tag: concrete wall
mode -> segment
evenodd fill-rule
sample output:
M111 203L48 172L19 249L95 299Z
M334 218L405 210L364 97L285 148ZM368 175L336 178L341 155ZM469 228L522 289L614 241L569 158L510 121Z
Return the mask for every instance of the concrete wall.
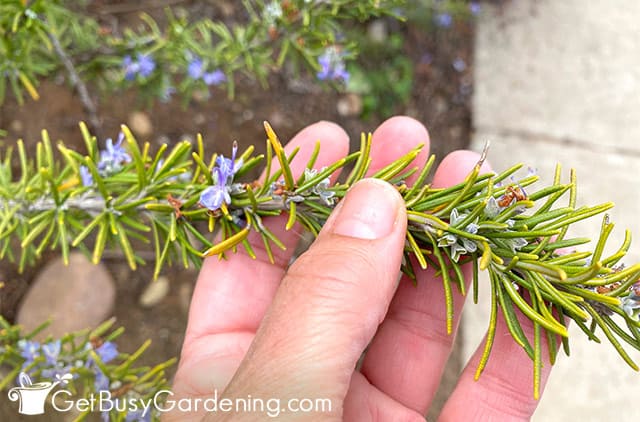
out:
M640 83L640 2L632 0L594 1L511 0L497 6L486 5L479 19L476 38L473 148L479 151L486 140L491 140L489 160L496 171L521 161L536 169L548 183L557 162L563 163L566 181L571 167L578 171L579 205L613 201L617 204L609 214L617 225L611 240L611 248L617 247L623 236L625 228L630 228L636 241L629 254L628 263L640 262ZM576 326L571 328L572 357L561 357L553 371L546 392L534 417L538 421L574 420L589 421L637 421L640 416L640 376L625 364L606 340L600 345L588 341ZM464 316L464 356L469 357L485 333L488 319L488 298L486 293L480 306L467 305ZM594 236L599 231L600 219L578 226L579 234ZM640 363L640 353L632 350L631 356Z

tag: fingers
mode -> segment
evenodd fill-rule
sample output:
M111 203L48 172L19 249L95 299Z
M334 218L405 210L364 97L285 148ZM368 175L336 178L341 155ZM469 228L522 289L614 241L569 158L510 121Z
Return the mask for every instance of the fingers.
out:
M368 173L369 175L373 174L409 152L412 149L420 145L424 146L414 161L411 167L419 167L425 164L429 156L429 150L430 142L429 135L425 127L418 121L409 117L403 116L397 116L388 119L379 126L372 135L371 158L372 161ZM415 174L408 179L409 184L418 176Z
M445 295L441 277L435 275L436 269L430 267L423 271L417 271L417 286L403 276L386 318L369 348L364 360L361 370L373 385L404 405L422 414L426 412L438 388L443 370L450 353L460 319L464 298L456 288L452 288L454 309L453 334L447 334ZM434 174L433 187L446 187L462 182L479 160L479 155L469 151L457 151L446 156ZM470 279L470 267L466 264L462 269L465 279ZM481 172L489 171L488 165Z
M189 323L185 345L193 338L205 334L245 330L255 331L272 299L290 258L299 239L299 233L295 228L290 231L284 230L286 215L270 218L264 218L264 222L269 228L287 247L287 251L281 251L276 245L272 248L278 265L272 265L268 260L261 237L255 233L250 234L250 242L259 259L255 260L241 252L228 255L226 260L221 260L217 257L210 257L205 260L197 282L190 309ZM331 164L347 154L349 146L348 135L338 125L328 122L320 122L309 126L298 133L285 147L287 155L299 146L300 150L291 165L294 176L301 175L318 141L322 143L315 167L319 168ZM279 167L275 159L271 170L275 172Z
M253 233L249 238L258 259L252 259L244 253L228 254L228 260L220 260L216 257L207 258L199 275L190 307L189 319L182 351L180 363L175 379L174 388L188 394L211 391L212 388L223 388L232 377L250 344L259 324L272 300L299 237L295 229L289 232L284 230L286 216L265 218L264 222L287 247L286 251L277 253L277 247L273 248L278 265L271 264L266 257L261 238ZM328 122L319 122L302 130L284 147L288 154L297 147L301 149L291 165L294 176L302 173L317 141L321 141L322 145L315 168L326 166L345 156L348 150L348 136L339 126ZM274 161L274 171L277 166Z
M492 420L529 421L538 404L533 395L533 362L521 347L513 340L501 315L499 314L494 342L488 362L478 381L474 381L475 372L483 352L484 342L476 351L464 370L454 391L445 405L439 419L445 421L474 420ZM542 334L542 352L541 389L543 389L551 370L545 333ZM530 340L533 338L533 323L521 314L517 315L525 333Z
M261 394L283 398L300 397L320 397L334 400L334 411L341 412L339 402L345 397L355 365L385 314L397 283L406 229L406 214L403 201L395 188L382 181L367 179L356 183L334 211L311 248L290 267L259 330L253 343L225 395L231 397L244 391L257 391L254 396Z

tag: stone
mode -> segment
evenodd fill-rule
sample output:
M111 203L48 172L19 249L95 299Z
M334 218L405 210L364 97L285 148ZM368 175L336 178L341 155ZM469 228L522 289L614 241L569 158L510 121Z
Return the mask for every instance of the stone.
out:
M387 39L388 35L388 31L386 22L382 19L376 19L369 23L367 27L367 36L372 42L380 44L384 43Z
M9 126L12 131L16 133L22 133L24 126L23 122L20 120L13 120L10 124Z
M153 125L149 116L145 112L139 111L135 111L129 114L128 124L133 133L137 136L144 138L149 137L153 132Z
M93 328L111 316L114 307L116 290L113 279L103 264L93 265L82 253L74 252L69 255L69 264L65 266L61 256L50 263L39 273L20 304L16 320L28 332L50 319L52 323L36 338L43 339L49 335L60 337L67 333L87 328Z
M205 114L203 113L195 113L193 117L193 123L198 126L204 125L207 121L207 118Z
M363 103L362 98L360 95L353 93L348 93L340 98L337 102L336 107L339 115L344 117L355 116L359 115L362 111L363 107Z
M139 298L139 303L142 307L149 308L154 306L160 303L167 295L170 289L170 283L168 277L161 275L163 276L159 276L157 280L150 282Z
M268 120L272 127L279 128L283 127L289 123L286 116L282 111L278 110L274 110L274 111L270 113Z

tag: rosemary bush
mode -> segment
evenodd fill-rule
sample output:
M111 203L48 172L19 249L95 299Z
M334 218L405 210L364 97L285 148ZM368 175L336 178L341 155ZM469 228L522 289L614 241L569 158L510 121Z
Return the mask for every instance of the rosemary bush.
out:
M140 13L141 25L131 29L100 18L103 12L90 1L40 0L5 0L0 5L0 88L0 105L4 100L7 87L21 105L26 94L36 101L39 97L37 86L40 80L54 77L61 68L66 73L68 81L78 93L92 126L96 128L100 126L98 107L92 96L95 87L104 93L135 87L145 98L168 102L176 93L185 103L196 93L208 99L211 88L220 87L233 97L236 85L244 77L255 78L265 87L270 73L280 70L286 63L297 73L305 69L338 89L349 81L348 63L357 57L359 47L366 39L361 23L376 17L392 17L398 19L412 19L421 26L450 27L456 19L478 14L479 3L462 0L366 0L246 0L242 2L243 16L232 25L219 20L191 16L182 8L167 9L162 24L147 13ZM357 90L381 91L387 87L377 89L381 76L372 69L372 78L356 65L359 77L353 88ZM136 3L106 7L114 13L142 10Z

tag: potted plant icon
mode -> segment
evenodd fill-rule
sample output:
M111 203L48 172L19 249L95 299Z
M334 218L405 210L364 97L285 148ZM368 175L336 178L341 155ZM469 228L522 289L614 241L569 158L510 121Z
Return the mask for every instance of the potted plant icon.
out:
M51 381L41 382L33 384L28 374L24 373L20 373L19 378L20 387L14 387L8 391L8 396L11 401L19 401L19 413L26 415L35 415L44 414L44 404L48 395L54 387L61 383L65 384L72 379L72 374L65 374L61 376L57 375L55 381Z

